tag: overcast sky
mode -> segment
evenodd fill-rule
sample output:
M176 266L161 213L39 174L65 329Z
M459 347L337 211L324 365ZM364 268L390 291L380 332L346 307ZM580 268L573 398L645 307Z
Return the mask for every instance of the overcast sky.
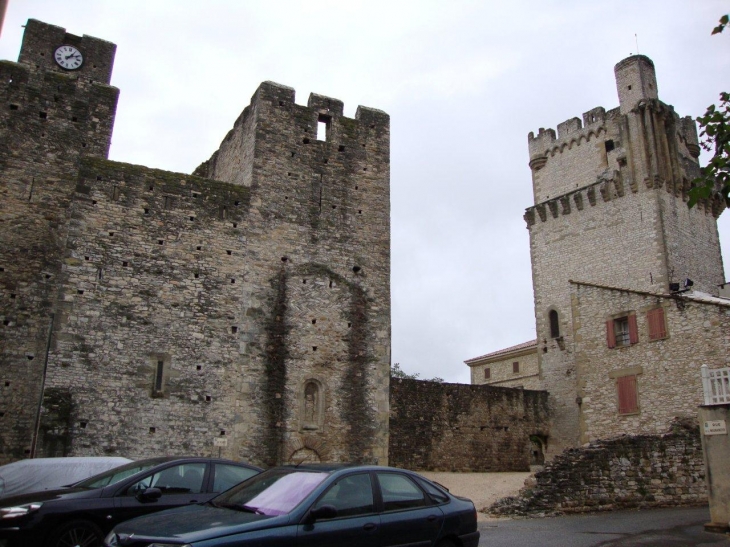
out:
M469 383L469 369L462 361L534 338L535 330L528 235L522 215L533 203L526 134L558 124L599 105L609 109L618 105L612 66L637 51L652 58L656 66L660 98L682 115L698 116L730 86L730 32L712 38L709 33L729 6L726 1L588 1L584 0L488 1L309 0L305 1L10 0L0 43L0 59L17 60L25 20L34 18L66 28L68 32L96 36L118 44L112 84L121 89L110 159L188 173L212 154L262 81L271 80L296 88L296 102L305 105L310 91L344 100L346 116L353 117L359 104L385 110L391 117L392 318L392 359L408 372ZM730 213L723 213L719 223L726 264L730 264Z

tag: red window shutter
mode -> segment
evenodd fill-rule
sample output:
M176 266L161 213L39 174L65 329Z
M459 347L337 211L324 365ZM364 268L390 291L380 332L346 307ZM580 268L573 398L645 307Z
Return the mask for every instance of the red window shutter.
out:
M606 322L606 328L607 344L608 348L616 348L616 342L614 330L614 321L611 319Z
M636 375L631 375L617 378L618 395L619 403L619 414L623 414L634 413L638 411L638 399L636 379Z
M638 332L636 317L635 315L628 315L629 336L629 340L631 345L638 343L639 339Z
M649 336L650 340L656 340L666 338L666 330L664 312L664 308L657 308L647 312L647 317L649 325Z

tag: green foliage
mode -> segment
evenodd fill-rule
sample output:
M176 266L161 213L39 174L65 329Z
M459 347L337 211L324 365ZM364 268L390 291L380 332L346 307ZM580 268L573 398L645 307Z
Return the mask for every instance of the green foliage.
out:
M719 105L710 105L704 115L697 118L700 127L701 145L704 149L715 154L706 166L701 169L701 176L695 179L690 194L689 207L694 206L698 200L712 198L718 191L728 207L730 204L730 94L726 92L721 92Z
M409 374L402 370L399 363L393 363L391 366L391 377L397 378L410 379L418 379L421 373Z
M719 105L710 105L704 115L697 118L700 129L701 145L704 150L715 153L706 167L701 168L701 175L692 181L693 188L689 192L689 207L693 207L700 199L710 199L716 196L721 196L727 206L730 207L730 94L721 91ZM721 33L729 23L729 15L723 15L719 21L719 25L713 29L712 35Z
M390 374L392 378L412 379L414 380L419 379L420 373L409 374L402 370L399 363L393 363L391 366L391 370ZM427 381L444 383L444 379L439 377L435 377Z
M719 25L713 29L712 34L712 35L723 32L723 31L727 25L728 27L729 20L729 16L726 14L721 17L719 21Z

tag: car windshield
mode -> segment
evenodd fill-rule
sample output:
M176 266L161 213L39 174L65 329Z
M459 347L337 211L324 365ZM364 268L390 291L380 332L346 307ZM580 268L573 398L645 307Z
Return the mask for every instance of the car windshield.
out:
M130 476L153 467L162 462L149 460L144 462L133 462L129 464L118 467L75 484L75 487L92 489L99 488L114 484Z
M292 469L275 469L267 471L255 476L212 500L213 505L239 510L249 511L264 515L273 516L285 514L291 511L327 477L329 473Z

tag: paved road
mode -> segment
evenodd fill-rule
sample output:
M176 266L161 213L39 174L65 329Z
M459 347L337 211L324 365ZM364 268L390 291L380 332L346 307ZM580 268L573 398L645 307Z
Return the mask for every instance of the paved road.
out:
M583 515L535 519L511 520L495 520L479 522L479 527L481 534L480 547L513 547L518 546L549 547L730 547L730 535L704 532L703 524L709 521L709 510L706 506L701 508L657 509L638 511L620 511Z

